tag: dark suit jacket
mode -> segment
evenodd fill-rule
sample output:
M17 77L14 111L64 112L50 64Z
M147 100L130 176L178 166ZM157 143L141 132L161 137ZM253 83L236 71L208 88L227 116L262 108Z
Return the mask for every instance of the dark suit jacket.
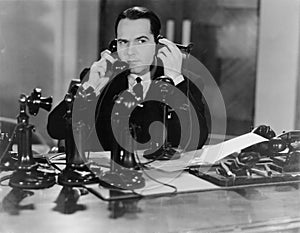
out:
M167 135L168 140L172 146L190 150L194 149L201 148L207 139L208 133L207 123L204 114L204 105L202 101L202 93L193 82L185 78L185 80L177 85L175 89L179 90L190 98L184 98L175 91L173 95L169 95L166 103L169 103L176 108L168 108L169 113L171 109L171 118L167 122ZM164 74L162 66L153 67L151 77L153 81L150 86L149 90L143 103L143 107L136 107L130 115L130 122L139 126L137 133L137 142L144 143L146 148L150 139L156 142L162 141L162 127L154 127L149 134L149 126L155 121L163 122L164 104L160 101L153 101L153 99L159 99L160 92L155 84L155 80ZM96 125L96 132L102 148L105 150L111 150L114 140L112 129L112 116L114 116L113 109L115 101L119 94L128 89L128 81L126 72L118 75L110 81L102 91L98 100L95 113ZM65 123L64 114L67 108L63 100L49 115L47 128L50 136L56 139L64 139L66 136L64 128ZM89 133L89 138L95 146L95 134ZM85 69L82 73L86 73Z

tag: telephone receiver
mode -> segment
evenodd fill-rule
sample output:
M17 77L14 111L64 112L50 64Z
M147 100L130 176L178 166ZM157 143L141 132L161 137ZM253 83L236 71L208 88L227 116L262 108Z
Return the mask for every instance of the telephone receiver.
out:
M193 43L188 43L190 44L186 45L175 43L175 44L181 51L182 52L187 54L191 54L190 53L194 45ZM164 45L159 43L159 39L164 39L165 37L161 35L158 35L155 41L158 45L158 48L160 48L164 46Z
M111 70L116 73L119 73L129 68L129 65L125 62L120 60L117 55L117 39L113 39L109 44L108 48L111 52L113 57L119 59L111 65Z

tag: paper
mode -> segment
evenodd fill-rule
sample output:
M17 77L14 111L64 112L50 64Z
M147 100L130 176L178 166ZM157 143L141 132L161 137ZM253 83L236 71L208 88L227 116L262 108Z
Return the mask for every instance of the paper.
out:
M255 144L269 140L254 133L248 133L243 135L242 135L218 144L205 146L201 149L193 151L185 152L181 154L181 158L177 160L161 161L156 161L151 163L151 167L162 170L171 172L174 171L182 170L189 166L196 165L211 165L231 154L235 152L239 152L243 149Z
M145 176L146 178L146 185L143 189L135 190L135 192L146 196L149 195L165 193L171 193L175 191L172 186L176 187L177 193L184 192L193 191L208 190L217 189L218 186L195 176L186 172L166 173L152 170L150 171L143 171L148 173L147 176L151 176L152 180ZM171 185L172 187L164 185L165 184ZM158 179L159 183L156 181Z
M255 144L260 143L269 140L257 134L253 133L249 133L245 134L221 143L207 147L206 147L198 152L200 152L199 156L195 154L195 157L198 157L198 162L214 164L217 160L218 161L235 152L239 152L243 149Z
M160 171L152 170L148 171L144 170L144 176L146 183L145 187L138 189L134 190L135 194L130 191L126 192L125 190L124 193L128 196L132 195L140 194L144 196L158 195L162 195L171 194L175 192L177 193L190 192L201 191L216 190L220 189L220 187L205 180L199 178L193 175L186 172L174 173L168 173ZM93 184L91 185L85 185L88 187L101 194L105 198L111 198L109 190L98 185Z

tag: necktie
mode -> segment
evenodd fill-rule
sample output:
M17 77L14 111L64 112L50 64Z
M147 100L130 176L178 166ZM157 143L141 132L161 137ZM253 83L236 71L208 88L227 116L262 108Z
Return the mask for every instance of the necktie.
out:
M133 88L133 92L134 92L138 100L139 101L143 100L143 87L141 83L142 79L139 77L136 78L136 83Z

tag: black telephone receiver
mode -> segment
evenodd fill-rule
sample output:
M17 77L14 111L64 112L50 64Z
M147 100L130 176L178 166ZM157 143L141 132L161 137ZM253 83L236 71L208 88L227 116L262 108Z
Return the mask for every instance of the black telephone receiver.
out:
M155 39L155 43L158 44L159 43L159 39L161 39L166 38L164 36L160 35L158 35Z
M108 48L112 53L116 52L117 50L117 39L113 39L115 40L110 41Z
M187 54L191 54L190 53L192 49L194 44L193 43L189 43L188 45L179 44L175 43L176 46L183 52ZM159 43L159 39L161 39L165 38L164 36L160 35L158 35L155 40L155 42L159 45L158 48L158 49L164 46L165 45L163 45Z
M115 72L119 73L129 68L129 66L126 62L122 61L118 58L117 51L117 39L113 39L109 44L108 48L111 52L113 57L117 59L118 59L113 65L112 63L111 69L114 73Z

